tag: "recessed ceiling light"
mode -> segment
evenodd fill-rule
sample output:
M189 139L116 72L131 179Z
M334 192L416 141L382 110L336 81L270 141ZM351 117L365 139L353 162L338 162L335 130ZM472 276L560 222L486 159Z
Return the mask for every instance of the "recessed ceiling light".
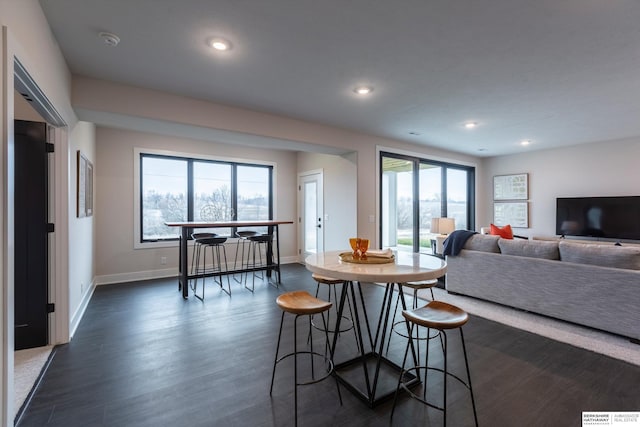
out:
M105 32L101 32L100 31L99 36L104 42L106 44L109 46L114 47L118 45L120 41L120 38L116 35L111 33Z
M476 122L468 122L464 124L464 127L468 129L472 129L478 126Z
M227 40L223 38L217 37L209 39L209 45L213 48L217 50L222 51L230 50L231 48L231 43Z
M373 90L373 87L369 86L358 86L353 89L353 90L356 94L361 95L366 95L370 94Z
M520 143L520 145L525 146L529 145L532 142L529 140L522 140Z

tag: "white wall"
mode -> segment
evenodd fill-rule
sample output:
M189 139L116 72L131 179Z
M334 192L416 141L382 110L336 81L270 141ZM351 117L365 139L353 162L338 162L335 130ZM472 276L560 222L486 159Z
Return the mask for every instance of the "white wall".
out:
M0 0L0 25L7 25L11 38L11 48L13 53L25 67L31 76L69 126L74 127L77 119L70 102L71 95L71 75L64 59L37 0Z
M488 201L483 211L478 214L481 221L478 226L487 226L493 221L492 200L492 176L497 175L520 173L529 173L529 229L515 229L514 233L526 236L555 236L556 197L603 196L640 196L640 168L638 164L640 157L640 139L622 140L575 146L486 159L484 165L483 175L478 177L480 186L485 187Z
M37 0L0 0L0 25L4 33L0 37L0 63L3 70L0 83L0 135L2 146L0 173L0 186L3 195L0 221L3 225L0 235L3 245L0 257L0 273L2 292L0 302L2 310L0 350L0 426L12 426L14 414L13 401L13 316L13 277L12 273L13 251L12 234L7 232L13 226L10 213L14 210L10 197L6 197L12 190L9 178L12 161L10 146L13 142L14 101L13 96L14 83L13 76L14 58L17 58L58 113L69 126L73 127L77 119L71 107L70 98L71 76ZM58 265L56 260L56 280L60 277L66 278L67 265ZM66 245L55 254L57 258L67 264ZM66 182L56 180L56 190L67 191ZM68 309L67 300L58 305L59 310ZM57 217L55 221L66 223L68 218ZM59 146L67 147L66 139ZM59 228L66 234L66 225ZM67 296L66 291L57 294ZM68 335L60 332L56 326L59 335ZM64 284L58 281L55 286ZM69 153L58 153L65 156Z
M96 133L96 155L95 170L96 192L95 196L96 246L96 272L98 284L165 276L177 275L178 261L178 250L177 241L173 247L134 249L134 186L138 184L134 179L134 148L161 150L234 159L260 160L274 163L276 202L274 209L274 218L280 220L294 220L296 216L296 152L275 150L266 150L221 144L110 128L98 127ZM296 259L296 230L293 224L279 226L281 259ZM160 265L161 257L167 257L167 265Z
M16 120L20 120L42 122L44 121L40 114L34 110L31 106L20 94L20 93L14 90L14 117Z
M69 243L69 260L69 303L71 331L75 331L88 302L95 284L95 259L94 255L95 247L95 216L78 218L76 206L76 194L69 198ZM95 127L92 123L78 122L70 135L70 151L72 155L70 173L71 188L77 189L77 159L76 154L78 149L95 167L96 161Z
M357 207L356 203L357 197L357 157L355 153L341 156L311 153L298 153L298 173L321 169L323 173L324 206L324 220L323 224L324 236L324 250L338 250L348 248L348 238L356 234L357 228Z
M460 161L466 164L475 164L479 160L475 157L398 141L275 115L231 107L173 95L166 93L87 78L74 79L74 103L82 117L93 116L108 120L126 116L126 125L133 127L154 125L159 133L168 127L197 133L203 139L212 134L220 134L221 130L228 133L236 133L241 138L254 135L271 140L287 141L301 146L300 151L329 153L334 154L338 150L357 153L357 233L361 235L376 236L378 210L376 204L376 147L383 146L416 153L422 157L447 159L452 162ZM375 217L373 222L369 221L370 216Z

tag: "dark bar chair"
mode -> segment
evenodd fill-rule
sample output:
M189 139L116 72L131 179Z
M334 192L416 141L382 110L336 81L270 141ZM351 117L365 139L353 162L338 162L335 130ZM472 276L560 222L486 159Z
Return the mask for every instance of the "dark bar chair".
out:
M477 416L466 349L462 327L468 321L469 317L465 311L453 305L440 301L432 301L423 307L413 310L404 310L402 314L410 324L411 330L407 344L393 404L391 415L391 420L395 410L400 388L406 391L411 398L415 399L428 406L443 412L443 426L447 426L447 382L450 377L455 379L468 389L470 393L474 419L476 427L478 426ZM443 368L429 366L429 344L430 340L426 340L425 364L405 370L406 362L413 335L412 330L416 327L424 327L438 330L444 339L444 357ZM446 330L459 329L467 377L466 380L448 371L448 346ZM443 406L438 406L427 401L427 380L429 369L443 373ZM425 377L423 387L423 395L421 396L411 391L402 380L407 372L415 371L417 377L421 369L425 369Z
M259 234L247 237L249 244L247 258L247 262L246 269L254 269L251 271L252 277L252 284L250 289L247 285L248 271L245 275L245 288L253 292L255 287L255 279L258 273L259 269L266 269L268 265L269 261L267 256L269 247L272 243L273 236L270 234ZM262 281L266 275L262 274L258 276Z
M279 295L275 302L282 311L282 314L276 352L274 360L270 391L272 396L276 367L279 363L290 357L294 357L294 406L295 426L297 426L298 416L297 417L298 397L297 390L299 386L314 384L327 378L333 373L334 369L333 361L330 356L313 351L313 339L311 335L309 350L298 350L297 337L297 324L300 316L307 316L309 323L309 329L311 333L311 316L321 314L323 321L326 346L330 345L324 313L331 309L332 303L318 299L305 291L293 291ZM295 315L294 321L294 338L293 351L279 357L281 339L285 315L287 313ZM304 354L309 355L311 380L299 382L298 375L298 356ZM322 361L324 366L321 370L321 376L317 379L314 367L314 358ZM335 378L340 403L342 406L342 400L337 378Z
M194 243L191 262L191 274L193 274L195 270L195 262L196 258L200 256L201 243L197 239L201 239L219 236L215 233L192 233L191 238L193 239Z
M196 261L200 256L202 245L198 240L208 238L219 236L215 233L203 232L201 233L191 233L191 237L194 242L191 261L190 274L193 275L196 270ZM190 287L195 292L195 288L196 280L193 280Z
M235 232L235 236L237 237L236 248L234 260L234 270L238 270L238 256L240 253L240 269L246 268L248 262L248 258L249 257L245 258L245 248L248 243L248 239L259 234L258 232L251 230L243 230ZM239 283L243 282L242 281L242 273L240 273L240 277L236 279L236 275L234 273L234 280Z
M224 292L231 296L231 292L230 283L228 275L226 276L227 280L227 289L224 288L223 281L223 276L225 272L225 267L227 258L224 244L228 238L225 237L207 237L196 239L196 244L200 245L200 249L196 258L196 264L195 273L196 277L194 281L194 295L201 300L204 300L206 275L212 275L215 283L217 283ZM202 296L197 294L197 286L200 274L202 277ZM211 267L207 268L207 252L209 252L211 259ZM199 265L202 260L202 266Z

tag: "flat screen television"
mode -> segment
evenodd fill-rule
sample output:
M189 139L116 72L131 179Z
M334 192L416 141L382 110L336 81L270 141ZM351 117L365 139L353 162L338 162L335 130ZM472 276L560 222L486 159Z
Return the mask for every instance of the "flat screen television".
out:
M589 197L557 198L556 215L556 234L568 236L578 236L599 237L617 239L640 240L640 196L621 196L619 197Z

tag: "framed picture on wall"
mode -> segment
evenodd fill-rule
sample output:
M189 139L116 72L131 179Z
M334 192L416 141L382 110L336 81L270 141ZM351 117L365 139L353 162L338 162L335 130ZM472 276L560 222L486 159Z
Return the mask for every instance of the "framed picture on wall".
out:
M87 165L85 183L85 212L86 216L92 216L93 212L93 164L89 161L87 161Z
M503 226L508 224L512 227L523 228L529 228L528 219L528 202L494 202L494 218L493 223L498 226Z
M501 175L494 176L493 181L493 190L494 200L498 201L503 200L528 200L528 173L521 173L523 174Z
M80 150L77 150L77 196L76 200L77 214L77 218L91 216L93 212L93 165Z

